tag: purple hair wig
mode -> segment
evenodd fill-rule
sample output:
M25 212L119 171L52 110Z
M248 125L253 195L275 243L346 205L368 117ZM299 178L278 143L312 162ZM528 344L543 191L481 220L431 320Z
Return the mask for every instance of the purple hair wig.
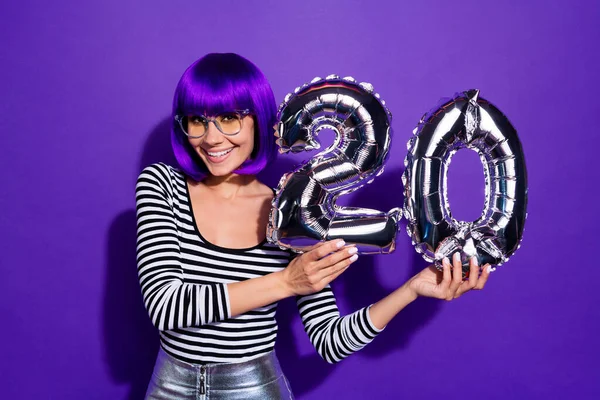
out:
M197 181L202 180L209 172L201 159L190 145L187 137L174 119L175 115L190 115L194 114L213 115L227 111L249 109L254 117L255 125L255 142L252 154L234 173L249 175L256 174L266 167L277 156L277 147L273 133L273 127L276 122L276 105L272 89L262 72L250 61L234 53L210 53L195 62L184 72L177 86L174 97L171 136L172 147L177 161L184 172Z

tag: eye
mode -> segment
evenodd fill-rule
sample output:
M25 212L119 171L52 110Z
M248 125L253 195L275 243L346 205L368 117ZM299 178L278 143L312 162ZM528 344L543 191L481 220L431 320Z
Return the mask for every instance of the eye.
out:
M241 119L237 113L225 113L219 116L219 120L226 123L229 122L230 122Z
M206 124L206 120L205 118L201 116L194 115L188 117L188 122L189 124L198 126L200 125L204 125Z

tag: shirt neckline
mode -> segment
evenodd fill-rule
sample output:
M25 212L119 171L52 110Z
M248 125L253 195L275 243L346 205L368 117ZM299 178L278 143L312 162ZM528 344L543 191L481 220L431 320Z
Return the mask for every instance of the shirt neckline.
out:
M231 253L244 253L249 251L254 250L263 246L267 243L267 238L264 239L259 243L253 246L245 248L230 248L219 246L208 241L201 233L198 227L194 213L189 188L187 176L184 175L184 183L187 201L191 216L193 227L195 232L200 239L208 246L216 250Z

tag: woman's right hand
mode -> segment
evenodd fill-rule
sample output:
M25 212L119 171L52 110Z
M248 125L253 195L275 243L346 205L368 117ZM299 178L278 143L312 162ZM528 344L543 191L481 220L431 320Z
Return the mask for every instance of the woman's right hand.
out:
M284 283L292 295L302 295L311 294L320 291L347 269L349 265L358 259L357 249L354 245L345 247L345 242L341 239L319 243L313 246L306 252L292 260L288 266L282 271L282 275Z

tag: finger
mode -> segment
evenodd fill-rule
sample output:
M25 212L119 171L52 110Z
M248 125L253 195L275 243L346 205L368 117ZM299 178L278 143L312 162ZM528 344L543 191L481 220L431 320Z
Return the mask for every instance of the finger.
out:
M326 269L358 253L358 249L354 246L350 246L340 249L340 250L328 255L320 260L315 264L315 269Z
M478 280L479 274L479 268L478 261L476 256L474 256L470 258L469 264L470 268L468 281L468 285L469 289L472 289L476 284Z
M452 268L449 258L445 257L442 261L442 280L439 286L440 286L442 297L449 301L452 297L448 295L450 286L452 282L452 274L451 272Z
M450 284L449 291L450 291L449 296L452 299L460 286L462 282L462 264L459 252L454 252L452 259L453 268L452 266L452 280Z
M452 276L451 271L451 265L449 260L446 256L442 261L442 272L443 272L441 285L443 289L447 289L450 285Z
M304 246L297 249L298 250L300 251L300 255L303 255L308 253L322 246L325 242L317 242L316 244L308 246ZM311 257L310 255L309 258Z
M303 248L303 252L304 258L308 261L313 261L318 259L318 255L316 252L317 249L322 247L323 246L329 242L325 242L321 241L322 242L317 242L316 244L309 246Z
M353 263L358 259L358 254L353 254L350 258L346 258L331 266L327 268L321 270L316 276L317 280L321 281L325 280L327 284L328 283L335 279L338 276L345 270Z
M310 260L315 261L319 260L327 255L336 251L340 249L345 245L344 241L340 239L324 242L321 246L307 253Z
M325 285L327 285L338 277L349 268L349 266L359 257L356 255L351 258L352 259L353 257L353 261L348 262L349 259L339 263L342 265L338 271L331 274L325 277L321 282ZM343 266L345 262L348 265Z
M478 264L477 257L474 256L470 258L469 263L470 267L468 280L463 282L460 286L455 295L455 298L457 298L466 292L474 288L477 283L479 274L479 268Z
M307 251L311 251L316 249L324 245L326 242L321 241L307 248Z
M326 286L336 279L349 268L350 265L348 265L336 273L329 276L322 281L322 283L325 287Z
M483 266L483 270L480 276L474 289L479 290L483 289L489 277L492 268L490 264L486 264Z

